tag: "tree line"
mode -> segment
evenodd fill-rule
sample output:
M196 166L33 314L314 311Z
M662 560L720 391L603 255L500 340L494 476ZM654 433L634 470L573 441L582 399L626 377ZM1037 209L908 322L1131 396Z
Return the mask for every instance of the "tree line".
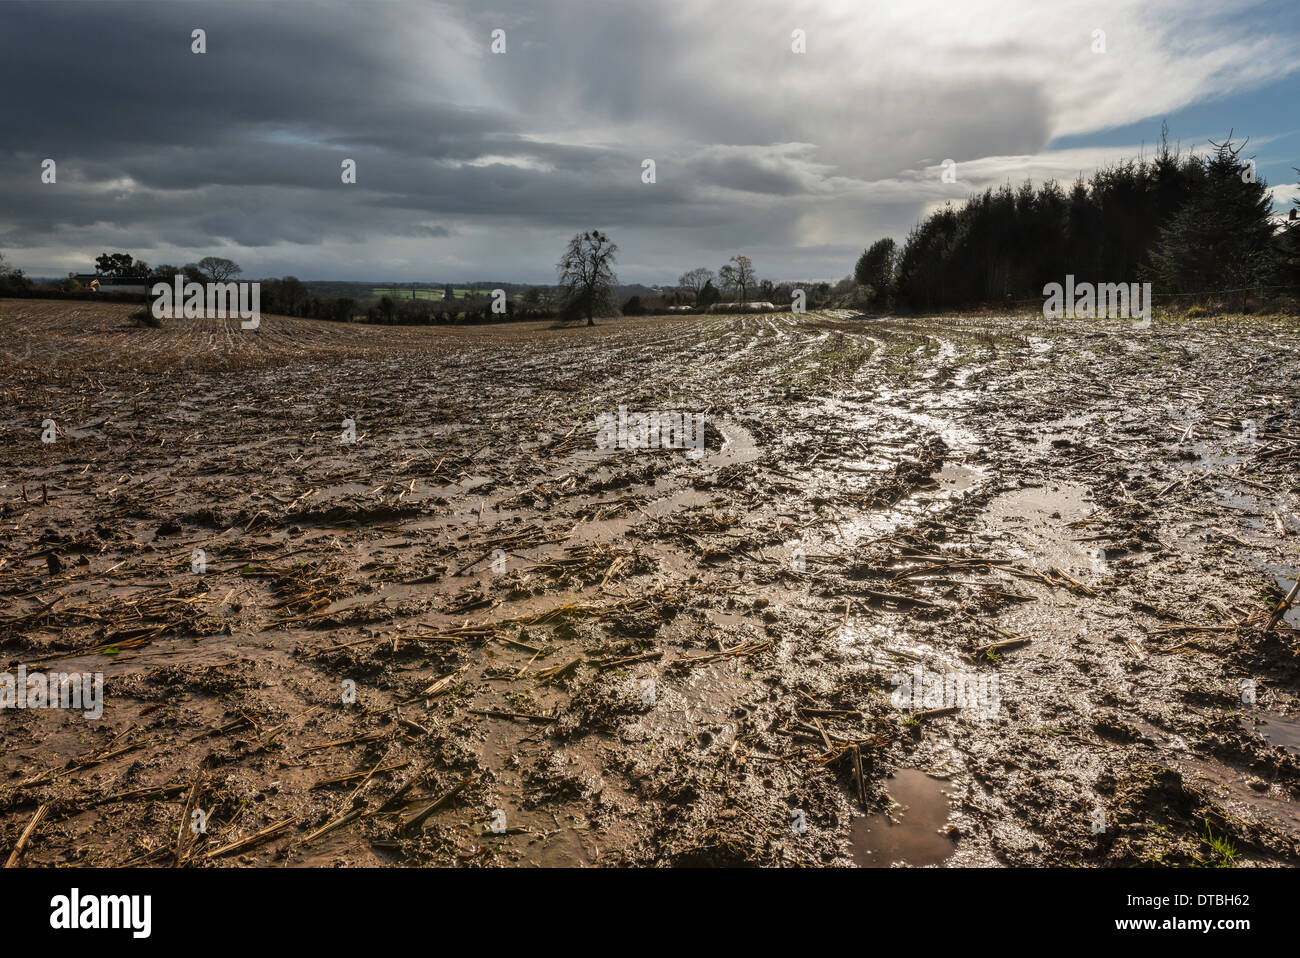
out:
M946 310L1004 301L1042 299L1044 286L1072 274L1077 282L1108 283L1151 282L1155 295L1215 296L1300 290L1300 220L1279 230L1273 220L1267 186L1230 137L1204 155L1171 150L1164 135L1154 158L1125 161L1075 181L1068 192L1055 182L988 189L957 207L949 205L929 215L909 233L900 251L892 239L877 240L860 258L853 273L866 303L914 310Z

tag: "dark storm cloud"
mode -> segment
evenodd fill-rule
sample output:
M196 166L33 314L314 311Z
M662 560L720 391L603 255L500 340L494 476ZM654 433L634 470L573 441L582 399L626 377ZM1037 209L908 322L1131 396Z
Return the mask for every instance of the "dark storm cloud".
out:
M4 166L6 242L15 247L48 247L64 228L112 224L111 239L203 248L214 244L261 247L283 242L311 244L351 235L449 237L450 228L426 223L437 216L532 224L579 219L588 222L665 221L665 207L684 199L681 186L660 186L648 212L639 184L640 156L612 149L525 139L522 120L488 101L479 78L488 29L471 44L457 30L441 34L427 8L410 4L324 5L297 3L222 6L145 3L2 5L8 27L0 37L0 83L5 91L0 123L0 163ZM394 44L404 28L426 27L427 61ZM58 185L40 188L39 162L48 155L58 161ZM358 185L340 183L340 162L346 157L358 162ZM208 53L193 55L189 32L198 25L207 32ZM611 84L594 84L578 91L597 108ZM527 46L513 52L512 69L528 74ZM609 109L627 109L627 101L610 100Z

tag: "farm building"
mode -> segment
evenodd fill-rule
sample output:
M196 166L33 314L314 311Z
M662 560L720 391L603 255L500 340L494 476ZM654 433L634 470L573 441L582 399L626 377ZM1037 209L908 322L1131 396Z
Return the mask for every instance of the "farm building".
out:
M116 293L147 294L152 284L148 277L110 277L97 274L91 274L69 273L69 278L74 279L83 287L91 287L92 283L98 282L98 291L108 293Z
M776 311L777 307L769 301L748 301L741 303L717 303L708 308L709 312L716 313L736 312L740 313L749 312L769 312Z

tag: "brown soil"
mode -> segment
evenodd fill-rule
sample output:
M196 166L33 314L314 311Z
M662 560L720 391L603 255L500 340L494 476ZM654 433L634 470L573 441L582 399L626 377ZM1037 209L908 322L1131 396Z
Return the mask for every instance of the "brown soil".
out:
M1299 572L1300 350L1295 325L1269 321L1046 324L1038 318L861 319L847 313L625 319L572 330L533 324L463 328L376 328L267 317L255 332L217 319L136 328L127 307L0 300L0 597L0 671L103 672L103 719L47 708L0 714L0 847L28 865L484 865L1295 864L1300 861L1300 612L1265 627ZM705 452L598 448L595 417L622 407L705 415ZM895 685L916 670L997 688L992 710L897 698Z

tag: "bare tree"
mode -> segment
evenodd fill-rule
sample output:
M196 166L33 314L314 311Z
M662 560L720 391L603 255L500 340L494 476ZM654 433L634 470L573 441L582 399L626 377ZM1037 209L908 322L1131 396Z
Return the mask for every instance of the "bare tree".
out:
M31 285L31 281L25 277L22 270L7 265L4 254L0 252L0 295L9 295L29 289Z
M617 278L613 270L617 248L606 234L594 231L576 234L570 241L562 259L557 265L560 285L563 291L566 312L576 315L585 315L588 326L594 326L594 315L613 307Z
M694 299L698 304L699 294L706 284L714 278L713 270L705 268L696 268L682 274L679 280L679 286L684 289L690 290Z
M203 258L194 265L213 282L224 283L232 277L242 272L242 268L229 259L209 256Z
M728 264L724 265L719 272L719 278L723 288L734 289L738 290L738 302L744 302L747 290L755 285L755 275L752 262L747 256L738 255L732 257Z

